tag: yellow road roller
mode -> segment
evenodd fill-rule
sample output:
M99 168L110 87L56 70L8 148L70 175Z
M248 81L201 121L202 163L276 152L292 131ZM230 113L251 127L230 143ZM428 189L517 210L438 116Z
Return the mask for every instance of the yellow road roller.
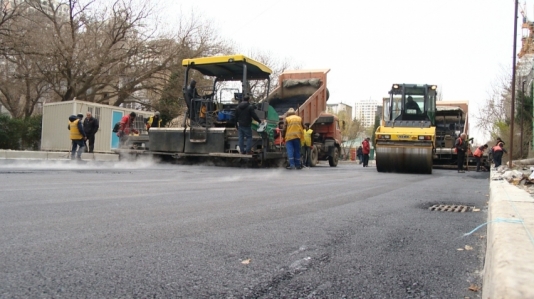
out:
M376 156L376 166L378 172L392 172L432 174L433 158L435 150L435 142L436 132L435 121L437 86L425 84L393 84L388 97L384 102L381 125L377 128L374 141Z

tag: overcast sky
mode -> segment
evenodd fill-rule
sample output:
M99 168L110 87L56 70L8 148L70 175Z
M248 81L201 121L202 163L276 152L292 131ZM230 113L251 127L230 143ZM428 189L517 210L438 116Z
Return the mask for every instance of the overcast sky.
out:
M395 0L367 1L267 0L260 1L240 0L201 0L191 1L159 0L170 18L176 18L180 11L187 12L191 10L211 21L222 36L234 41L242 54L257 50L268 52L282 60L288 58L304 69L329 68L328 85L331 95L329 103L342 102L353 106L356 101L370 99L381 102L393 83L437 84L441 90L444 100L469 100L471 120L481 104L487 97L492 84L503 74L503 69L511 69L513 52L513 32L514 0ZM533 0L527 0L526 5L529 16L534 12ZM471 134L476 133L472 124ZM522 45L518 39L518 51Z

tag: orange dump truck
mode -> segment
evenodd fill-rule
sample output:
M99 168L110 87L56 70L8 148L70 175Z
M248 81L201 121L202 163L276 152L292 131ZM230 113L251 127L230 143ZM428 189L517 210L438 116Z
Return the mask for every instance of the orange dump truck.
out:
M311 166L316 166L320 160L328 161L330 166L334 167L337 166L339 160L341 141L341 128L337 116L326 112L326 106L329 96L329 92L327 88L327 74L330 69L321 69L317 70L306 70L286 71L281 74L278 79L278 87L270 94L266 100L269 104L277 112L280 121L284 121L285 115L289 108L293 108L302 119L304 123L310 123L310 127L313 131L313 144L311 154Z

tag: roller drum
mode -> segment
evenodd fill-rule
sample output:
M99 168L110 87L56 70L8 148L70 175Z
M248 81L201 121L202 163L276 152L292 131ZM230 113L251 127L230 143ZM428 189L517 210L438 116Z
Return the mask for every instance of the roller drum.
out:
M376 145L376 166L378 172L390 172L413 173L431 174L433 165L432 154L432 147L416 146L409 146L405 145L399 146L393 146Z

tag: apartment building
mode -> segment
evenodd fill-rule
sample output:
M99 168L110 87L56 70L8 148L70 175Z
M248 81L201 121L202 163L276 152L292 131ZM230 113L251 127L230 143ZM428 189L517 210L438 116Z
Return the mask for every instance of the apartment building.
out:
M364 127L370 127L374 126L375 117L377 112L378 103L374 100L368 99L370 100L365 100L355 103L354 108L355 113L354 117L362 123Z

